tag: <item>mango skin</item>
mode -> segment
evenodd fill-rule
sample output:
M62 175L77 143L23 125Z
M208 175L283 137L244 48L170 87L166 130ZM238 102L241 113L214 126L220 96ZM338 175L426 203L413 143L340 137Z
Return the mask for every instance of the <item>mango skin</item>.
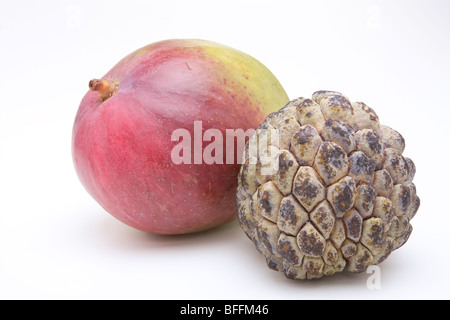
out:
M171 158L171 151L178 141L171 141L172 132L179 128L187 129L194 138L194 121L202 121L203 131L211 128L220 129L225 140L225 130L257 128L267 115L283 107L289 99L279 82L265 66L245 53L217 43L203 40L178 39L157 42L144 47L128 55L117 64L102 78L118 85L117 91L109 98L103 101L95 91L89 91L82 100L77 113L73 129L72 152L75 169L80 180L91 196L109 213L127 225L143 231L158 234L182 234L203 231L231 221L236 217L235 197L240 164L174 164Z

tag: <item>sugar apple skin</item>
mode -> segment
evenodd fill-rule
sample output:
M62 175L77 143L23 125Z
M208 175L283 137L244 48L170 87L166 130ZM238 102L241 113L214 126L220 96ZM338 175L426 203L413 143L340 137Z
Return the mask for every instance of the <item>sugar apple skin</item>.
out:
M411 220L417 213L420 203L413 180L416 168L412 160L402 155L405 148L405 141L401 134L389 127L381 124L375 111L362 102L352 102L340 92L322 90L314 93L311 99L301 98L290 101L283 109L269 115L248 141L238 179L238 187L236 199L238 207L237 215L241 227L265 258L269 268L283 272L288 279L314 279L344 271L359 273L365 271L369 266L381 263L395 250L404 245L412 232Z

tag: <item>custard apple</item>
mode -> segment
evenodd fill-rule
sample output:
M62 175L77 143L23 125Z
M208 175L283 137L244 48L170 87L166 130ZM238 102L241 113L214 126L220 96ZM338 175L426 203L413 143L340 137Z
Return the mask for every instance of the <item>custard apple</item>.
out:
M239 176L236 200L238 205L238 219L241 227L265 258L269 268L283 272L288 279L313 279L343 271L363 272L371 265L379 264L407 241L412 231L411 220L418 210L420 203L413 180L416 169L412 160L402 155L405 147L405 141L401 134L389 127L381 124L375 111L362 102L352 102L343 94L332 91L317 91L310 98L299 98L290 102L278 112L270 114L250 138L246 146Z

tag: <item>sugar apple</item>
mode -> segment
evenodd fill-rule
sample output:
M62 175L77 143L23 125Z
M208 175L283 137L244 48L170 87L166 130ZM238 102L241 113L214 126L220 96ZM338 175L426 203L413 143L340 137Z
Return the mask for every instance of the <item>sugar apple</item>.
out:
M279 111L268 116L251 137L246 145L243 160L238 178L237 202L239 223L261 254L265 256L268 266L272 269L284 272L288 279L313 279L343 271L363 272L371 265L379 264L407 241L412 231L410 221L418 210L420 203L413 180L416 168L412 160L402 155L405 147L405 141L401 134L389 127L381 124L375 111L362 102L352 102L343 94L332 91L316 91L311 98L299 98L292 101Z

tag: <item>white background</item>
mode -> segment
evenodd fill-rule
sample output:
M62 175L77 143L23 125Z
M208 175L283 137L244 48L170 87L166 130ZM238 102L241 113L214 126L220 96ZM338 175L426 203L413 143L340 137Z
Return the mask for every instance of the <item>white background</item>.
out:
M377 299L450 298L450 262L448 234L450 229L449 191L450 57L450 1L440 1L285 1L281 0L175 1L78 1L8 1L0 0L0 299ZM102 76L125 55L147 44L169 38L203 38L229 45L250 54L265 64L279 79L291 99L325 89L341 91L351 99L363 101L377 111L381 122L398 130L405 137L407 146L404 154L415 161L417 168L415 181L422 204L412 223L414 230L409 241L381 265L381 289L371 291L366 284L369 274L341 274L316 281L300 282L285 279L284 275L267 269L265 262L235 222L204 233L179 236L156 236L137 231L113 219L85 192L73 169L71 154L71 130L76 111L90 79Z

